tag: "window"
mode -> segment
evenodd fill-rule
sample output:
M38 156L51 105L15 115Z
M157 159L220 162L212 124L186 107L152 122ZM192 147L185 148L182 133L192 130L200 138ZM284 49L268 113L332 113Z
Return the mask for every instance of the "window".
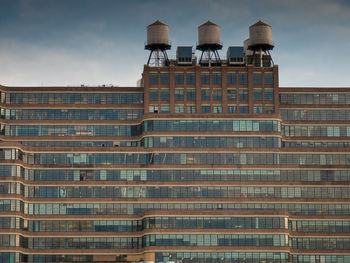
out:
M202 113L210 113L211 111L210 106L202 106L201 109Z
M221 84L221 73L213 73L212 76L212 84Z
M262 89L254 89L254 95L253 93L254 99L255 100L260 100L258 101L262 100Z
M196 90L194 89L187 89L186 91L186 95L187 101L195 101L196 99Z
M237 106L230 106L229 104L228 109L228 113L236 113L237 111Z
M183 85L184 83L184 73L175 73L175 84Z
M222 106L215 106L214 104L213 109L213 113L222 113Z
M209 78L209 73L201 73L200 77L201 75L201 84L209 84L210 79Z
M236 84L236 74L234 73L228 73L227 76L227 83L228 85L232 84Z
M254 113L263 113L262 108L264 107L260 106L254 106Z
M229 90L231 89L227 90L227 100L230 101L236 101L236 90Z
M150 73L149 76L149 84L154 85L154 84L158 84L158 74L156 73Z
M222 93L221 89L214 89L213 92L213 100L216 101L221 101L222 99Z
M246 73L240 73L238 76L238 82L240 85L244 85L248 84L248 74Z
M210 89L202 89L201 92L201 100L204 101L209 101L210 99Z
M175 100L179 101L183 101L184 99L184 89L175 89Z
M169 89L161 89L161 100L164 101L169 101L170 97Z
M187 113L196 113L196 106L194 105L189 105L191 106L187 106Z
M264 100L272 101L274 98L274 93L272 89L265 89L264 92Z
M184 106L182 105L176 105L175 108L175 113L184 113Z
M196 84L196 80L195 73L187 73L186 76L186 84L191 85Z
M248 90L246 89L240 89L239 92L239 100L242 101L248 101Z
M161 113L169 113L170 112L170 108L169 105L163 105L165 106L161 106Z
M160 76L160 84L169 84L169 73L161 73Z
M149 112L152 113L158 113L158 106L149 106Z
M239 106L239 113L249 113L249 109L248 106Z
M158 89L151 89L149 92L150 101L158 101Z
M262 74L260 73L253 73L253 83L256 85L261 85L262 83Z
M264 73L264 84L268 84L267 85L275 83L274 82L273 73Z

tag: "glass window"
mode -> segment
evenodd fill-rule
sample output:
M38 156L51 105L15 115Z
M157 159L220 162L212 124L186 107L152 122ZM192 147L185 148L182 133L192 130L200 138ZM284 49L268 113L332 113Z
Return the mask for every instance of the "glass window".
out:
M158 99L158 89L151 89L149 93L150 99L152 101L158 101L159 97Z
M237 97L236 99L236 90L229 90L231 89L227 90L227 100L230 101L236 101Z
M196 84L196 80L195 73L187 73L186 76L186 84L191 85Z
M248 84L248 74L246 73L240 73L238 76L238 82L240 85L244 85Z
M183 85L184 83L184 73L175 73L175 84Z
M221 73L213 73L212 76L212 84L221 84Z
M221 101L222 99L222 93L221 89L214 89L213 92L213 100L216 101Z
M239 113L249 113L249 109L248 106L239 106Z
M262 113L263 112L262 109L264 107L260 106L254 106L254 113Z
M234 73L228 73L227 76L227 84L236 84L236 74Z
M164 101L169 101L170 99L170 94L169 89L161 89L161 100Z
M222 106L215 106L214 104L213 109L213 113L222 113Z
M158 73L150 73L149 76L149 84L154 85L154 84L158 84Z
M201 109L202 113L210 113L211 111L210 106L202 106Z
M184 106L182 105L176 105L175 108L175 113L184 113Z
M183 101L184 99L184 89L175 89L175 100L179 101Z
M254 89L254 100L262 100L262 89Z
M209 73L201 73L201 84L209 84L210 79L209 78Z
M160 76L160 84L169 84L169 73L161 73Z
M161 106L161 113L169 113L170 111L170 107L167 105L163 105L165 106Z
M237 106L228 106L228 113L236 113L237 111Z
M209 101L210 99L210 89L202 89L201 92L201 100L204 101Z
M269 84L267 85L272 84L274 83L273 73L264 73L264 84Z
M248 90L246 89L240 89L239 92L239 100L242 101L248 101Z
M262 74L260 73L253 73L253 83L256 85L261 85L262 83Z
M188 106L187 107L187 113L196 113L196 106L192 105Z
M264 100L267 100L272 101L274 98L274 93L272 89L265 89L264 92Z
M187 89L186 91L186 95L187 101L195 101L196 99L196 90L194 89Z

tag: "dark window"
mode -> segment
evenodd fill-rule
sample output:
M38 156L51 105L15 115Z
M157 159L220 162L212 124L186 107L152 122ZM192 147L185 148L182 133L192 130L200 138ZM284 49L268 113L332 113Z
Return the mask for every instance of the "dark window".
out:
M234 73L228 73L227 76L227 84L236 84L236 74Z
M227 90L227 100L230 101L236 101L236 90Z
M239 113L249 113L249 109L248 106L239 106Z
M183 101L184 99L184 89L175 89L175 100L179 101Z
M213 100L216 101L221 101L222 99L222 91L218 89L214 89L213 92Z
M210 106L202 106L201 109L202 113L210 113L211 111Z
M160 83L163 84L169 84L169 73L161 73L160 76Z
M265 88L264 93L264 100L267 100L272 101L274 98L274 94L273 90L266 90Z
M221 73L213 73L212 76L212 84L221 84Z
M184 84L184 73L175 73L175 84L180 84L180 85Z
M253 83L257 85L261 85L262 83L262 74L260 73L253 73Z
M186 76L186 84L190 85L195 84L196 84L196 80L195 73L187 73Z
M158 74L156 73L150 73L149 76L149 84L154 85L154 84L158 84Z
M240 75L239 73L238 80L238 81L240 85L244 85L248 84L248 74L246 73L241 73Z
M150 99L152 101L157 101L159 99L158 96L158 89L151 89L149 93Z
M248 101L248 91L247 89L241 90L243 89L239 90L239 100L242 101Z
M188 101L195 101L196 99L196 90L194 89L187 89L186 92L186 97Z
M210 99L210 90L208 89L202 89L201 94L201 100L204 101L209 101Z
M209 73L201 73L201 84L209 84L209 79L210 81L209 77Z
M254 89L254 100L262 100L262 89Z
M273 84L274 82L273 73L264 73L264 84Z
M161 89L161 100L165 101L169 101L170 100L170 96L169 89Z

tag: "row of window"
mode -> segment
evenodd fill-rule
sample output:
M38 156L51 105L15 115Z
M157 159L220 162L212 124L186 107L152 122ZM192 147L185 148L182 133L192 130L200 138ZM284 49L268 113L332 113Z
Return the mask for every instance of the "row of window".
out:
M350 146L350 142L282 142L282 147L299 148L349 148Z
M222 89L215 89L201 88L201 101L222 101ZM196 101L196 89L186 89L186 96L185 95L185 89L175 89L175 92L174 96L176 101L184 101L186 97L186 99L186 101ZM157 100L166 101L170 101L170 89L150 89L149 94L150 101L159 101ZM238 97L239 101L248 101L248 89L239 89L237 97L237 89L227 89L227 99L230 103L230 101L236 101ZM261 101L263 100L268 101L272 101L274 98L274 93L272 89L264 89L258 88L260 89L254 89L253 96L254 100Z
M340 249L349 250L350 248L349 243L350 245L350 239L348 238L290 238L290 244L292 249L314 249L323 250Z
M180 187L176 186L172 186L156 187L152 186L142 187L137 186L133 187L113 187L109 186L105 187L95 186L96 187L76 186L35 186L24 186L12 192L9 184L17 185L19 183L0 183L0 187L4 189L1 194L22 194L25 192L25 197L36 198L329 198L350 198L350 189L346 187L274 187L270 186L266 187L247 186L232 186L228 187L218 186L213 187L201 186Z
M248 73L226 73L226 84L230 85L231 84L248 85ZM222 73L200 73L200 84L206 84L220 85L222 82ZM268 73L253 73L253 84L257 85L261 85L263 84L268 85L272 85L274 82L273 75L272 71ZM149 73L149 84L152 85L158 85L156 84L166 85L170 83L170 77L169 73ZM175 78L175 85L184 85L185 83L188 85L192 85L196 83L195 77L195 73L175 73L174 80Z
M280 110L280 113L282 117L282 119L287 120L327 120L331 121L344 120L350 120L350 110L311 110L306 109L302 110Z
M350 262L350 255L292 255L292 262L299 263L308 263L312 262L319 263L345 263Z
M23 141L25 142L21 142L22 145L34 147L113 147L114 143L111 141ZM24 136L28 136L26 135L21 135Z
M208 170L204 169L194 170L108 170L66 170L62 169L52 170L39 170L25 169L18 166L8 166L0 165L0 176L8 176L21 177L26 180L37 181L92 181L90 180L99 181L153 181L286 181L303 181L315 182L326 181L350 181L350 170L236 170L232 169L228 170Z
M285 218L255 217L254 218L248 217L151 217L140 220L28 220L28 231L35 232L133 232L142 231L146 229L229 229L285 229ZM6 228L16 228L9 224L16 219L14 218L5 218L8 222L7 224L1 224L5 230ZM23 222L21 226L17 225L17 228L23 228ZM0 223L5 221L0 218Z
M341 232L339 233L346 232L350 232L350 221L315 221L312 220L308 221L293 221L289 222L289 228L291 231L298 232Z
M350 165L350 154L290 154L268 153L163 153L155 154L151 153L147 154L137 153L88 153L35 153L27 153L22 156L21 151L18 156L10 156L11 149L0 149L0 160L23 160L24 163L31 164L105 164L150 164L173 165L179 164L184 165L200 164L204 165L217 164L242 164L246 165L261 164L265 165L278 164L315 165Z
M174 261L174 262L193 263L267 263L285 263L289 262L287 253L272 252L156 252L156 262L160 262L162 263Z
M46 110L38 109L5 109L1 108L1 118L12 120L135 120L141 118L143 114L143 110L139 109L106 109L100 110L96 109L92 110L88 109L44 109Z
M51 134L58 136L92 136L88 134L100 136L111 134L111 136L137 136L142 135L143 132L158 131L240 131L256 131L273 131L277 132L281 131L281 125L279 121L267 120L146 120L140 125L7 125L3 126L2 133L11 136L29 136L48 136Z
M148 137L143 139L144 142L140 144L147 148L149 147L160 148L175 148L179 147L184 148L281 148L281 139L274 137L212 137L208 137L200 136L202 137L182 136L161 136L159 137Z
M290 105L311 104L350 104L350 94L280 94L280 104L285 105Z
M22 213L25 205L27 213L30 215L53 215L57 214L80 215L119 215L123 214L136 215L147 211L158 210L211 210L212 213L215 210L253 210L259 212L261 210L283 210L293 215L298 215L311 216L315 215L319 216L326 215L350 215L350 204L346 203L328 204L322 204L288 203L219 203L193 203L160 203L156 202L148 203L78 203L25 203L23 206L23 203L18 200L0 200L0 211L21 211ZM11 210L11 204L15 205L16 201L18 204L17 210L14 208ZM1 210L3 204L6 205L7 210Z
M317 136L332 137L337 137L350 136L350 126L299 126L295 125L291 126L286 126L282 125L282 134L285 136L309 136L313 137Z
M269 120L148 120L144 122L144 131L281 131L281 124L279 121Z
M205 235L201 234L196 235L182 234L159 234L155 235L148 235L141 237L111 237L65 238L27 238L21 237L20 240L22 247L30 249L114 249L122 249L141 248L151 246L189 246L193 247L204 246L254 246L258 247L273 246L279 247L288 245L286 241L287 239L285 235L266 235L262 234L258 235L223 235L209 234Z
M5 102L8 104L143 104L143 93L6 93L6 96L4 93L1 95L5 96Z
M201 108L201 113L223 113L223 107L220 105L203 105L199 108ZM240 114L241 113L245 114L249 113L249 107L246 105L241 105L238 107L235 105L228 105L227 108L227 112L230 113L235 113L239 112L237 111L238 109ZM175 105L175 113L185 113L185 109L186 109L186 113L197 113L197 110L195 105L187 105L186 107L183 105ZM149 112L152 113L170 113L170 107L169 105L165 105L157 106L152 105L150 106L149 107ZM274 108L273 106L258 106L254 107L254 113L272 113Z

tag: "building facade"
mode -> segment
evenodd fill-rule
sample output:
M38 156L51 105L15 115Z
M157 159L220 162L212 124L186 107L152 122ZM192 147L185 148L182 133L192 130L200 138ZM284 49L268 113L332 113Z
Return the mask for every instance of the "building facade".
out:
M229 60L213 65L193 63L194 58L172 61L167 65L153 66L145 65L141 87L1 87L0 198L0 262L156 262L211 263L215 262L306 263L350 262L350 88L288 88L278 87L278 65L230 65ZM187 61L191 65L181 65Z

